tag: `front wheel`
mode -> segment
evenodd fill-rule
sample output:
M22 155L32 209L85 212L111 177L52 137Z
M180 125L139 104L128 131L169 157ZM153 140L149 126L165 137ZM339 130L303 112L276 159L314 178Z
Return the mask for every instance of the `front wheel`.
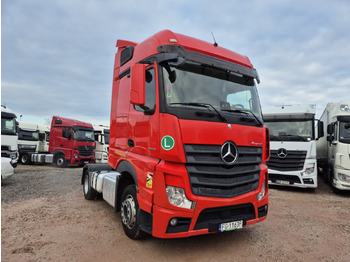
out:
M26 154L21 155L20 158L20 162L23 164L29 164L30 163L30 159L29 155L25 153Z
M64 156L62 155L58 155L56 158L55 162L56 166L62 168L66 166L66 160Z
M128 185L124 190L122 195L121 204L121 212L120 210L122 224L124 231L127 236L132 239L137 239L142 237L145 236L145 232L144 232L140 229L139 220L139 207L136 196L136 190L135 185Z

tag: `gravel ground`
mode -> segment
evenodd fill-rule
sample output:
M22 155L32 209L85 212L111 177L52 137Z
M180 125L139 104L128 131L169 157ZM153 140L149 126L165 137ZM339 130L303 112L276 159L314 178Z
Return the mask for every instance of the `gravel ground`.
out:
M39 165L27 166L19 165L15 170L15 175L2 183L1 190L1 252L1 261L165 261L330 261L350 261L350 194L334 194L328 185L319 178L319 187L314 191L275 187L269 189L270 205L268 217L265 221L233 232L205 235L183 239L173 239L167 240L150 237L137 241L131 240L124 235L119 215L114 213L112 208L102 200L88 201L84 199L80 182L82 168L59 169L49 165Z

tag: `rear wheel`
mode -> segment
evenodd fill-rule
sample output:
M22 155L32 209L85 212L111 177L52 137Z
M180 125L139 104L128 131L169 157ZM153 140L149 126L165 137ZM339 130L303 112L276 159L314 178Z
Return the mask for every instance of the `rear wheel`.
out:
M125 233L129 238L133 239L137 239L142 237L146 235L147 234L140 229L139 220L139 207L136 196L136 190L135 185L128 185L124 190L122 195L121 204L121 219L123 228Z
M84 177L83 190L85 199L90 200L96 199L97 193L91 186L91 184L89 178L89 174L88 170L85 170L84 173Z

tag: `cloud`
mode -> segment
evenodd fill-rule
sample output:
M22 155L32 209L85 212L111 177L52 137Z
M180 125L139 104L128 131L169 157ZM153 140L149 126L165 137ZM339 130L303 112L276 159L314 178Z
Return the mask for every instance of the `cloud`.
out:
M265 1L184 1L147 1L135 0L123 1L61 0L54 1L34 0L30 1L20 0L2 0L2 101L15 110L24 114L46 117L56 114L83 120L91 118L109 122L110 100L116 39L123 39L139 42L165 28L213 43L211 31L219 45L248 56L258 71L262 81L258 88L262 105L267 106L279 104L283 101L300 104L313 103L325 106L329 102L336 102L348 98L350 58L350 37L348 30L350 23L350 2L343 0L324 0L317 3L307 0L302 2L269 0Z

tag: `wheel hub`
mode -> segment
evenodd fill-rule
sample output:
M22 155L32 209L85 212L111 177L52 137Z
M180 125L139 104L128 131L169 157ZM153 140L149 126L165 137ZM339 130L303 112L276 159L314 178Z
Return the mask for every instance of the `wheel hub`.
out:
M123 202L122 201L121 212L121 216L123 224L129 228L130 229L132 229L134 227L136 220L136 207L135 202L132 196L130 195L129 194Z

